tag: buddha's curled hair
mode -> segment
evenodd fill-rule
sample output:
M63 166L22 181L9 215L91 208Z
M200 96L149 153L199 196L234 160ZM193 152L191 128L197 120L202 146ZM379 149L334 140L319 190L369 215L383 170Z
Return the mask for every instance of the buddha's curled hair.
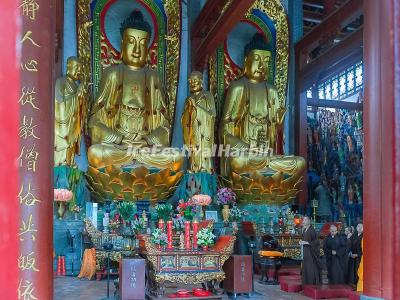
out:
M254 35L248 44L245 45L244 53L246 57L252 50L266 50L272 52L272 48L270 44L267 41L263 34L262 34L258 32L254 34Z
M152 32L150 24L144 20L144 18L142 12L138 10L134 10L121 24L120 31L121 37L123 37L124 31L127 29L135 29L147 32L150 37Z

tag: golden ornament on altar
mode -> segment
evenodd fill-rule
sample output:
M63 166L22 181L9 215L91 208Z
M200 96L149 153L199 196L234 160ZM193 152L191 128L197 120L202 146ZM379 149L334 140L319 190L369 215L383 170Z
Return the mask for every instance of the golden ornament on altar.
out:
M271 50L262 35L257 33L245 48L244 76L232 82L227 91L220 128L220 134L221 140L226 149L229 144L230 151L240 154L231 156L226 153L221 162L221 168L222 180L225 185L232 188L241 203L286 204L296 196L305 166L305 160L301 157L277 155L272 154L269 145L274 147L276 143L277 131L282 129L286 108L279 101L277 91L274 86L268 84L265 78L268 70L268 63L271 58Z
M216 115L215 103L214 98L210 92L204 91L202 85L203 81L202 77L202 73L195 71L190 74L189 78L190 96L186 99L184 111L181 121L182 125L184 142L189 149L191 154L189 158L190 166L190 170L195 172L204 171L210 172L213 170L212 151L214 144L214 127Z

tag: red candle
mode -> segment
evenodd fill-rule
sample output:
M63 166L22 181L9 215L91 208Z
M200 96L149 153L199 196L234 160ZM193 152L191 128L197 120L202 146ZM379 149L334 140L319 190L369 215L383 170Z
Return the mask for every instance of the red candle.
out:
M190 248L190 221L185 221L185 247L188 251Z
M161 229L163 232L164 228L164 220L163 219L159 219L158 225L159 229Z
M167 238L168 242L167 247L168 249L172 249L173 248L172 243L172 221L170 220L168 221L167 222Z
M197 239L198 225L199 225L197 220L196 219L193 223L193 248L196 249L197 249L198 245L197 244Z

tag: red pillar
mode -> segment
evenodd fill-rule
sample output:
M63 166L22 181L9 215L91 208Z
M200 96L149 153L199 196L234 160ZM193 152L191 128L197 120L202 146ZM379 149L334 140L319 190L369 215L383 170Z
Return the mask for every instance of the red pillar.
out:
M399 143L400 138L399 75L398 67L400 63L397 46L393 37L398 37L400 28L395 26L394 20L399 18L399 4L394 0L381 1L364 0L364 37L365 91L364 114L365 137L364 176L364 294L368 296L379 297L387 299L400 299L399 288L399 274L394 271L399 271L399 232L398 228L400 220L399 208L400 194L399 166L400 162ZM397 74L397 82L395 82L395 74Z
M19 13L22 21L21 34L17 41L17 45L21 48L21 53L19 101L18 100L20 114L18 135L20 144L18 163L20 178L16 200L20 205L19 232L20 250L18 262L20 274L18 290L21 299L53 299L53 232L52 228L53 222L53 153L54 149L53 136L54 129L53 108L53 69L55 36L53 19L55 15L54 0L31 0L29 1L18 1Z
M1 168L0 175L0 262L1 269L0 274L0 288L1 294L0 298L13 300L17 299L18 277L18 272L17 261L19 250L19 245L17 235L18 229L17 220L19 220L19 208L15 196L17 193L18 171L17 167L15 163L18 155L19 144L18 137L18 102L19 76L16 43L16 38L19 31L17 11L18 0L2 0L0 3L0 26L3 30L0 36L0 136L0 164Z

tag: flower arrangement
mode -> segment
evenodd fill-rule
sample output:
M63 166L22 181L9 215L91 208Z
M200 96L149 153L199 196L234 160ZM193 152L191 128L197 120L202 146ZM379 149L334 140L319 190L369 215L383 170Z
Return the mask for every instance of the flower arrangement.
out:
M135 233L137 233L141 231L145 228L145 220L141 217L136 217L134 221L133 221L131 225L132 229Z
M122 202L117 205L117 207L118 211L122 218L124 222L127 222L131 220L136 211L135 205L131 203L127 202Z
M156 209L158 219L161 219L165 221L169 220L171 217L171 213L172 215L173 208L171 204L157 204L155 207L155 211Z
M54 200L57 202L66 202L70 201L73 197L73 192L67 189L54 189Z
M203 228L199 230L197 234L197 241L198 245L203 246L212 246L214 243L215 236L212 232L212 229L210 228Z
M202 206L208 206L211 202L212 199L211 198L209 195L205 195L199 194L198 195L194 195L192 198L192 200L195 205Z
M161 229L157 228L156 229L155 228L151 234L151 242L154 244L162 246L163 245L167 245L168 241L166 233L164 233Z
M119 219L114 217L114 218L110 220L108 226L113 233L118 229L121 223L120 223Z
M235 222L236 222L240 221L243 216L247 214L248 213L244 210L239 209L235 204L229 211L229 217L230 221Z
M232 204L232 205L236 203L236 194L231 190L233 189L228 188L224 187L226 188L222 188L218 189L217 194L217 204L220 205L227 205Z
M76 204L75 204L70 208L71 212L77 213L76 214L80 213L81 209L81 207Z
M184 200L180 200L177 208L180 215L185 218L185 220L191 221L196 214L196 206L191 199L187 202L182 201Z
M184 230L184 217L183 219L182 215L179 214L172 218L173 224L173 230L180 232Z

